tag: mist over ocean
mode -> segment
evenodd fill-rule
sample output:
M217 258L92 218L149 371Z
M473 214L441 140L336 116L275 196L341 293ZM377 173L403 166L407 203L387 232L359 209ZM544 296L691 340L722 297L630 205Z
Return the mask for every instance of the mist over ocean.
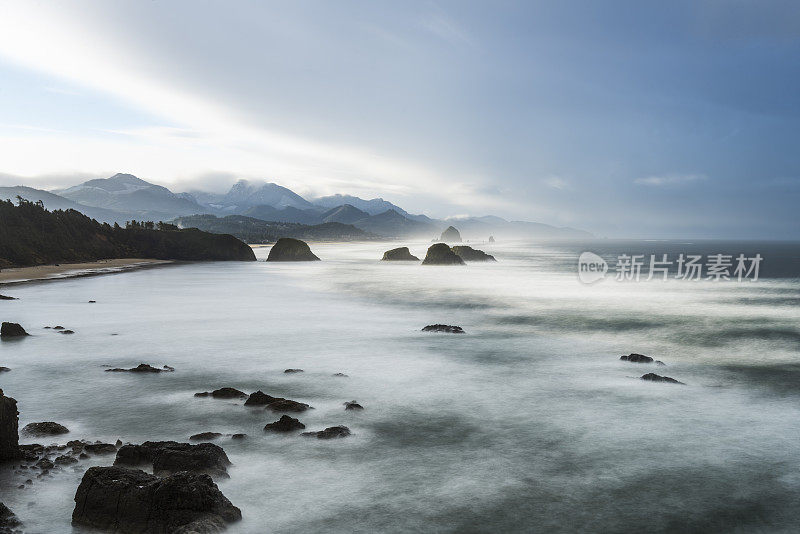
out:
M512 242L475 245L498 258L498 262L454 267L378 262L388 243L312 244L321 263L193 263L119 274L3 288L21 300L0 303L3 319L21 323L33 336L0 343L0 363L13 369L0 375L0 388L19 402L20 427L32 421L58 421L72 430L64 439L185 441L196 432L247 433L247 440L217 439L234 464L218 487L244 514L228 531L246 533L379 532L794 532L800 522L800 243L601 242L565 245ZM577 276L577 256L589 249L609 260L621 253L759 253L765 258L758 282L657 281L580 283ZM27 533L84 533L69 525L75 491L88 465L109 465L114 457L95 457L17 491L29 474L1 473L0 499L22 519ZM294 399L315 407L297 417L311 430L346 424L355 435L328 441L263 433L263 426L279 416L235 401L193 397L194 393L226 386ZM142 363L175 366L176 372L156 374L105 373L106 366L129 367ZM467 335L429 334L419 330L432 322L463 326ZM619 356L635 351L666 362L666 367L621 362ZM648 371L670 376L687 385L649 383L638 378ZM67 337L42 328L60 324L77 332ZM344 411L344 401L361 402L364 412ZM412 243L411 253L422 257L429 243ZM304 373L284 374L285 368L302 368Z

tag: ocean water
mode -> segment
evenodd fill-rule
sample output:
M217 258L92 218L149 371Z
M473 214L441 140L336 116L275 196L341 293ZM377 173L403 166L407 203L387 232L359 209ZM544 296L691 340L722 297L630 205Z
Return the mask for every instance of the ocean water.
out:
M19 401L20 424L53 419L71 428L67 439L181 440L201 431L248 434L244 441L218 440L234 464L218 487L243 512L243 521L230 527L233 533L391 532L797 532L800 519L800 244L625 242L559 245L517 242L481 245L500 261L456 268L378 262L387 243L313 245L324 261L306 264L214 263L178 265L126 273L2 288L20 301L0 301L0 319L22 323L33 336L0 344L0 364L13 369L0 375L0 388ZM591 249L611 261L616 254L636 252L762 253L763 277L756 282L657 281L580 283L577 276L577 255ZM15 489L26 477L0 469L0 498L24 521L28 533L82 532L69 526L75 490L86 466L111 464L113 457L99 457L56 473L24 490ZM278 417L235 401L195 398L192 394L225 386L309 402L315 409L298 416L310 431L346 424L354 435L331 441L265 434L261 428ZM142 362L175 366L176 372L145 376L104 372L105 365L132 367ZM637 351L665 361L666 368L620 362L619 355ZM461 325L467 335L428 334L419 330L431 322ZM687 385L649 383L637 377L651 371L677 378ZM77 332L69 337L42 328L59 324ZM344 401L361 402L364 412L345 412ZM411 252L421 257L429 243L412 243ZM303 368L304 374L284 374L285 368Z

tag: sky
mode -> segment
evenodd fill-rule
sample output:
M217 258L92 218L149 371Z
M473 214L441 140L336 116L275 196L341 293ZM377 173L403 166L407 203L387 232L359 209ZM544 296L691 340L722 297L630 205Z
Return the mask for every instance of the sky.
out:
M412 212L438 217L493 215L579 228L607 237L669 238L800 239L800 3L788 1L606 1L602 2L410 1L76 1L0 0L0 184L54 189L125 171L178 192L196 189L223 191L239 178L276 182L309 197L338 193L385 198Z

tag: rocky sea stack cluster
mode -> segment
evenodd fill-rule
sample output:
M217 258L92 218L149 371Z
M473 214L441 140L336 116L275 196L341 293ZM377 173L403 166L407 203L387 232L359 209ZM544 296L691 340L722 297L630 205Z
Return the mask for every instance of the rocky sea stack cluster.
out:
M301 240L290 238L279 238L270 250L267 261L281 261L318 261L321 259L313 254L308 244Z
M429 247L425 258L422 263L422 265L464 265L465 263L463 259L455 253L453 251L446 243L437 243Z
M474 262L483 261L496 262L496 259L492 256L482 251L468 246L463 245L461 246L453 246L452 251L466 262Z

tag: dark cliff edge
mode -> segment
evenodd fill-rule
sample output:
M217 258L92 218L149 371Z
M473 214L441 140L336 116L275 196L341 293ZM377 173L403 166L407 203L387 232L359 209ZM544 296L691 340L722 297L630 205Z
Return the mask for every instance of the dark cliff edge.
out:
M0 201L0 268L15 266L19 267L58 263L80 262L119 258L144 258L185 261L256 261L255 255L251 248L231 235L207 233L196 229L181 230L171 224L133 221L124 228L98 222L74 210L48 212L41 204L20 200L18 206L9 201Z

